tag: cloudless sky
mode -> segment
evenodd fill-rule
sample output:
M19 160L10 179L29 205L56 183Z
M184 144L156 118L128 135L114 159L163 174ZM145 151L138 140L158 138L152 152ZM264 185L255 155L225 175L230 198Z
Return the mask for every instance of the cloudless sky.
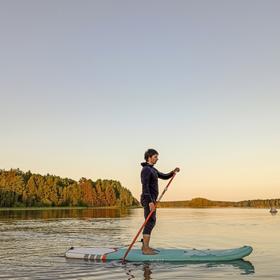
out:
M260 198L279 198L280 180L280 75L280 2L276 0L208 0L132 1L128 0L70 1L0 0L0 118L1 122L0 145L0 169L17 168L43 174L49 173L78 180L80 177L117 179L138 198L141 192L140 170L146 148L156 148L159 152L159 160L156 166L161 172L169 172L178 165L181 169L163 200L184 200L199 196L217 200L238 200ZM161 189L168 182L160 181Z

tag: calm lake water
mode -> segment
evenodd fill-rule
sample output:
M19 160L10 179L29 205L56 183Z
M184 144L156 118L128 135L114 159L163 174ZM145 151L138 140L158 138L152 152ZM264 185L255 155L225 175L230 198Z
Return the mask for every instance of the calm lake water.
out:
M0 211L0 279L144 279L280 279L280 240L280 214L272 216L267 209L157 209L157 224L153 232L151 246L155 247L182 248L227 248L251 245L254 249L253 253L243 261L216 263L130 263L122 265L118 262L99 263L81 260L68 260L64 258L64 253L70 246L111 246L116 247L129 244L143 222L143 209L122 210L110 209L65 209L61 210L20 210ZM139 248L141 244L139 242L134 246Z

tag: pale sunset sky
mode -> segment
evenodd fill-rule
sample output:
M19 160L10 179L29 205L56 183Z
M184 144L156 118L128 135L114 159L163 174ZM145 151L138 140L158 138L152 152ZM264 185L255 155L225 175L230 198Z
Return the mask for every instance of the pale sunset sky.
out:
M141 192L140 172L145 150L151 147L159 151L159 160L156 166L161 172L169 172L177 166L182 168L162 200L187 200L198 196L216 200L231 200L280 198L280 0L180 0L128 1L118 0L66 1L1 0L0 5L0 115L1 123L0 146L0 169L19 168L24 171L43 174L48 173L77 180L82 177L119 180L138 200ZM160 192L167 182L160 181Z

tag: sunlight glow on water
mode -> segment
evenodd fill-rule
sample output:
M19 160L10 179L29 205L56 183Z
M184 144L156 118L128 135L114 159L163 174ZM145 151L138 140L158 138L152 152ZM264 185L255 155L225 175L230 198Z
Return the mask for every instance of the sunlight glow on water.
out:
M71 246L87 247L92 246L117 247L129 244L143 222L143 209L134 209L121 211L114 209L65 209L61 210L22 210L0 211L0 241L1 245L0 256L0 279L135 279L172 279L176 278L185 279L243 279L247 277L255 279L280 279L279 263L280 259L278 252L279 246L280 215L272 216L267 209L157 209L157 224L153 232L151 246L155 247L176 248L232 248L250 244L254 249L253 253L243 261L239 261L224 263L201 263L197 264L179 263L129 263L122 265L118 262L99 263L81 260L68 260L64 258L64 252ZM138 241L134 247L141 247Z

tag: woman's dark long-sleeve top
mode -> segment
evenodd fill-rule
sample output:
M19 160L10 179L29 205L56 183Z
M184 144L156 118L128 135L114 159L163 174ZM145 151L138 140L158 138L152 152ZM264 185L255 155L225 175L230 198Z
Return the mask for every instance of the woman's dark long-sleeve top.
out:
M148 162L144 162L140 164L143 166L141 173L142 191L141 198L141 202L144 201L147 203L154 202L156 202L158 195L158 178L167 180L173 176L174 172L172 171L166 174L159 172L154 166L147 163Z

